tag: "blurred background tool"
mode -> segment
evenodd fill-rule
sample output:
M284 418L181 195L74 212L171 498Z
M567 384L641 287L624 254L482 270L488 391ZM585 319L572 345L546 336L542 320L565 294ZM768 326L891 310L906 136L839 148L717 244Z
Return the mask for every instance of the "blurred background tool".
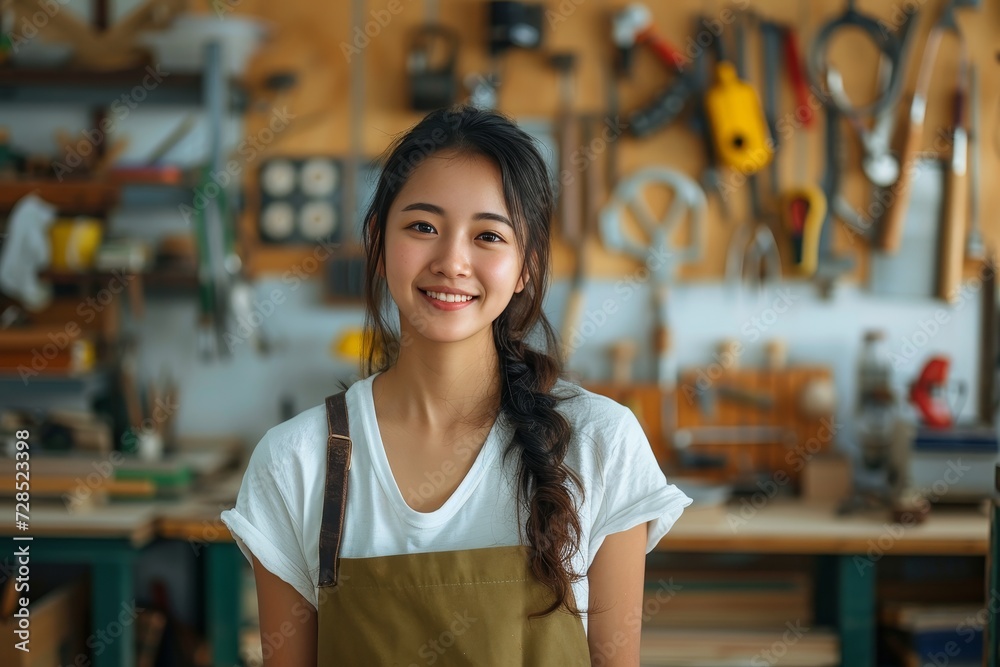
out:
M456 62L460 44L458 34L446 26L435 24L427 24L418 29L413 36L407 56L407 70L410 88L411 107L416 110L425 111L447 106L454 102L457 98Z
M938 270L937 297L949 302L956 302L964 264L963 260L969 209L968 164L968 136L966 122L966 109L968 101L968 55L963 47L959 62L959 72L953 97L952 153L949 164L945 189L945 209L940 238L941 251Z
M980 0L946 0L940 15L928 36L920 62L916 85L909 108L908 121L904 129L902 147L899 158L901 166L900 176L893 188L894 196L884 215L877 241L879 250L892 254L898 250L912 190L913 165L923 144L923 132L931 79L939 48L945 33L950 31L958 38L960 45L964 51L964 40L955 21L954 10L959 7L978 7Z
M818 261L818 245L821 229L826 212L826 198L817 186L803 186L785 192L783 208L785 226L791 242L793 264L799 274L808 277L815 273Z
M612 21L612 39L617 50L618 71L627 76L632 72L636 47L643 45L649 47L663 63L679 72L685 68L686 57L676 48L661 37L655 27L649 8L640 3L631 3L614 14Z
M612 40L617 50L616 66L615 71L621 77L630 78L638 47L643 46L651 50L662 66L672 73L671 81L647 104L630 113L627 124L630 135L641 138L662 130L678 118L693 97L703 87L697 67L691 67L683 55L656 34L649 8L634 2L612 16ZM614 97L610 100L609 109L617 109L617 91L608 91Z
M654 299L657 316L656 350L658 359L656 378L660 386L667 390L672 389L676 380L676 369L672 363L669 327L668 300L670 288L681 265L699 260L702 250L704 217L706 210L705 196L699 185L684 174L664 168L651 167L636 172L618 185L609 202L601 211L600 226L603 243L611 251L627 253L647 266L652 278ZM673 197L662 218L658 220L651 210L646 191L652 186L667 186ZM646 240L638 243L631 240L625 212L631 213ZM688 230L688 241L686 246L678 248L673 243L674 232L683 226Z
M715 40L719 47L719 60L715 66L715 80L705 95L705 108L716 154L721 163L737 170L746 177L766 167L773 158L773 141L757 90L743 78L736 65L727 58L722 38ZM743 32L745 18L737 21L737 36ZM738 45L737 59L742 60L744 55Z
M979 91L978 70L975 62L970 61L967 66L968 80L968 102L969 116L968 139L969 163L969 208L968 231L965 241L965 257L967 261L982 261L986 255L986 248L981 232L980 207L979 209L981 182L981 136L980 107L981 101Z
M939 428L951 427L962 408L967 387L963 381L954 385L958 393L956 406L952 407L947 400L947 392L951 386L948 381L950 362L946 356L933 356L925 363L918 376L909 386L908 399L918 411L923 423L930 427Z
M907 207L907 219L902 227L896 253L889 253L873 248L870 254L869 288L873 294L891 297L933 298L937 293L937 268L939 257L939 240L945 213L944 202L945 162L938 157L927 156L910 163L914 172L912 176L911 205Z

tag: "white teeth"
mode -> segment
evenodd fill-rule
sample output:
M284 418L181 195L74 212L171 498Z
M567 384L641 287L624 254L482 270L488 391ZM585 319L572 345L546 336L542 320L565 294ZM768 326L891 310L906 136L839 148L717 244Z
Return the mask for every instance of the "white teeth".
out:
M425 293L437 300L440 300L446 302L464 302L472 300L474 297L469 296L441 293L426 291Z

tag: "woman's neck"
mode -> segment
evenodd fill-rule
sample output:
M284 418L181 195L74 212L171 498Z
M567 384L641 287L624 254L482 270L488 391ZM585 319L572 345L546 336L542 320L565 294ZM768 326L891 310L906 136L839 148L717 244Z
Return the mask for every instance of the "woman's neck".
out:
M488 349L489 354L483 354L483 345L476 346L475 353L462 354L463 343L430 346L415 344L401 347L397 362L373 380L373 394L379 415L398 424L406 424L422 432L443 433L491 422L496 415L500 402L500 381L498 357L492 343Z

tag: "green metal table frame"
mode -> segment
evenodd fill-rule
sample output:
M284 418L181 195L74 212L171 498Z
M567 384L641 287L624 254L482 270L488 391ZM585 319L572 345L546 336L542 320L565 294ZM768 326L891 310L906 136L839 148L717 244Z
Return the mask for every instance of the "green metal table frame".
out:
M986 600L987 620L986 630L984 639L985 643L986 663L989 667L1000 667L1000 621L1000 607L1000 550L1000 463L995 467L995 486L998 494L993 500L991 508L991 524L989 552L987 558L987 576L988 588Z
M128 539L114 538L63 538L35 536L31 543L31 558L38 562L84 564L91 568L91 633L86 644L93 650L93 667L118 667L135 664L135 635L134 618L119 618L134 598L133 566L146 545L136 547ZM105 642L101 636L107 636L111 641ZM117 627L121 627L120 632L112 632Z
M232 667L240 665L239 648L241 580L245 559L235 542L215 542L207 544L205 570L206 584L206 630L211 644L214 667Z
M35 536L31 543L31 556L36 562L86 564L91 570L91 633L88 644L93 650L93 667L121 667L135 664L135 628L128 610L131 602L135 600L133 566L145 549L154 542L137 547L125 538L63 538ZM234 542L212 542L205 545L204 573L206 584L205 593L206 629L212 650L214 667L239 667L240 584L243 556ZM102 641L101 636L108 637L110 641Z
M821 555L817 557L815 612L816 623L837 627L841 643L841 664L845 667L876 667L876 580L877 564L866 556L858 554L841 554L837 555Z

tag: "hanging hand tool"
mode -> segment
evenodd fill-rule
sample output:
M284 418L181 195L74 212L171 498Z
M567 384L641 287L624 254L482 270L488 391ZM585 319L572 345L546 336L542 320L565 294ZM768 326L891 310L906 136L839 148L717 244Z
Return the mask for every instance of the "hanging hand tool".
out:
M457 84L455 69L459 47L459 40L457 32L443 25L429 24L418 28L413 36L407 58L406 65L410 86L410 100L412 108L419 111L427 111L451 105L457 97Z
M651 13L644 5L633 4L616 13L612 20L612 39L618 50L617 72L627 76L630 72L636 46L645 45L651 49L664 66L676 74L672 82L647 105L631 114L628 120L628 131L635 137L644 137L667 126L679 116L689 101L700 90L700 81L695 73L684 70L684 58L671 46L657 36L653 29Z
M820 226L818 245L818 262L814 277L822 296L829 297L838 278L854 266L854 259L850 257L839 257L834 253L833 244L834 227L831 207L827 205L824 218ZM825 144L826 162L821 187L825 198L828 203L836 197L840 186L840 175L843 164L842 144L839 131L840 113L834 105L826 106L825 133Z
M968 197L966 176L968 163L968 139L965 124L965 109L967 102L967 78L968 60L963 48L954 98L953 116L954 120L952 153L946 187L946 200L945 213L942 222L941 253L938 277L938 298L951 302L957 298L962 275L963 261L963 245L967 213Z
M909 14L896 33L888 32L881 21L856 11L854 0L849 0L847 9L844 14L823 26L811 49L809 63L813 84L826 95L826 105L836 107L837 111L847 119L859 134L864 152L862 165L865 176L874 186L887 187L898 180L900 169L899 161L891 154L890 147L895 121L895 113L905 79L905 64L911 44L918 11ZM828 48L833 37L841 31L858 29L867 35L879 51L878 80L879 89L874 101L862 106L854 106L846 93L841 73L828 62ZM864 121L869 115L873 120L869 130Z
M957 5L974 5L979 0L947 0L945 7L929 34L921 59L916 86L909 109L909 123L906 127L900 161L902 165L900 175L893 189L893 198L882 220L878 246L883 251L892 253L898 249L910 196L913 173L913 163L922 144L923 128L931 77L938 50L945 32L953 32L961 41L961 35L955 21L954 10Z
M797 185L783 192L779 203L783 226L790 241L793 267L800 276L810 277L815 274L818 264L819 239L827 207L826 197L821 189L807 181L808 166L807 139L804 131L794 138L795 158L793 171ZM808 97L808 93L801 66L801 58L796 45L793 31L786 27L784 31L786 65L796 91L801 86ZM794 117L805 126L810 126L813 116L807 97L802 101L796 92L797 108ZM808 24L808 15L799 16L799 24ZM800 7L800 14L806 13L804 7Z
M599 223L603 242L609 250L626 253L643 262L650 272L657 320L654 344L657 361L656 378L661 391L661 433L665 443L672 444L677 423L677 400L674 394L677 377L676 363L671 351L668 306L669 292L676 272L682 263L697 261L701 258L707 202L699 185L681 172L659 167L649 167L637 172L619 184L606 206L601 210ZM662 220L655 219L644 196L644 188L659 184L672 189L673 197ZM646 243L635 243L629 239L624 228L626 210L631 212L647 239ZM682 248L671 247L671 236L687 217L688 245Z
M614 14L612 18L612 38L618 52L618 72L627 76L631 73L636 47L643 45L648 46L666 66L680 72L685 64L685 58L681 52L661 37L656 31L650 10L642 3L632 3Z
M573 74L577 57L572 53L558 53L550 56L550 63L559 74L560 107L558 115L560 132L559 139L559 181L558 202L560 218L560 232L567 243L576 244L581 235L581 184L574 174L573 156L579 151L579 124L573 109Z
M772 140L760 99L754 87L740 78L735 65L725 57L725 48L722 39L716 39L719 53L719 61L716 65L716 80L705 96L705 108L710 124L715 149L721 163L738 170L745 175L753 174L768 165L773 158ZM738 40L742 32L742 21L737 27Z
M543 26L544 6L540 3L528 3L509 0L491 0L489 11L489 49L491 56L495 57L512 48L536 49L541 47L543 40Z
M585 274L584 257L585 245L582 200L584 190L579 178L583 176L575 172L574 157L579 153L580 141L578 119L573 110L573 72L577 56L572 53L557 53L550 56L550 64L558 71L560 95L559 124L559 175L557 198L560 221L560 232L564 242L572 247L574 254L574 271L562 328L564 361L568 362L571 349L571 337L580 316L584 296L583 283Z
M616 125L620 123L619 113L620 109L616 78L612 66L607 62L603 69L607 108L607 117L613 121ZM620 135L616 137L607 145L605 171L605 188L607 192L612 191L619 180L619 161L618 156Z
M667 301L675 273L681 264L696 261L701 257L706 207L705 195L699 185L683 173L660 167L649 167L637 172L619 184L609 201L601 211L599 224L603 243L609 250L628 254L641 261L649 268L652 277L657 316L656 342L655 347L658 359L657 381L664 390L672 390L676 382L676 370L671 352ZM655 219L644 196L644 190L651 185L662 185L672 189L673 198L662 220ZM635 244L626 232L625 211L631 212L648 242ZM671 236L687 217L690 243L684 248L672 248Z
M753 173L748 176L750 203L750 214L747 220L735 230L727 252L726 271L726 281L735 284L742 280L757 286L758 291L769 281L781 279L781 263L777 245L771 226L771 221L777 212L777 172L774 157L775 146L772 150L772 158L770 164L770 191L772 198L766 211L761 196L760 173ZM737 27L737 57L734 68L744 80L749 81L747 73L751 60L746 37L745 21L751 21L760 27L764 73L765 103L763 114L765 124L771 127L777 104L777 89L776 82L780 49L779 34L772 25L765 22L758 22L754 15L743 17Z
M726 271L726 280L732 284L737 283L742 280L756 286L760 291L767 283L781 280L781 261L774 235L767 224L748 220L739 226L735 232L727 254Z
M795 32L790 26L784 26L783 33L784 56L792 87L795 98L796 107L795 118L805 127L811 127L814 116L810 103L810 94L805 75L802 68L803 59L798 44Z
M693 101L695 108L691 118L692 130L702 138L706 151L706 161L700 179L701 184L707 194L715 196L720 206L722 221L727 224L734 220L730 207L728 194L723 192L723 182L722 169L719 163L704 102L710 78L710 63L703 51L693 64L693 76L698 85L698 90ZM714 35L711 47L718 54L724 47L717 42L722 39L722 35ZM708 24L709 19L705 16L698 16L696 25L700 27Z
M968 140L970 189L969 198L969 228L965 243L966 260L980 262L986 257L985 245L980 230L979 205L981 157L980 144L980 113L979 106L980 102L976 63L969 61L968 66L968 91L969 119Z
M584 301L586 272L586 240L596 229L600 206L605 196L601 175L597 158L588 156L583 175L573 174L573 180L581 177L585 179L585 187L576 187L573 193L569 192L570 188L564 188L568 196L582 196L582 214L581 227L578 237L573 240L574 266L562 329L563 337L563 361L568 364L573 348L573 340L580 317ZM593 138L597 136L602 125L600 116L592 115L583 118L584 146L590 146Z
M817 186L802 186L786 192L784 204L785 226L791 240L794 265L800 275L811 276L815 273L818 262L818 244L823 221L826 215L826 199L822 191Z

